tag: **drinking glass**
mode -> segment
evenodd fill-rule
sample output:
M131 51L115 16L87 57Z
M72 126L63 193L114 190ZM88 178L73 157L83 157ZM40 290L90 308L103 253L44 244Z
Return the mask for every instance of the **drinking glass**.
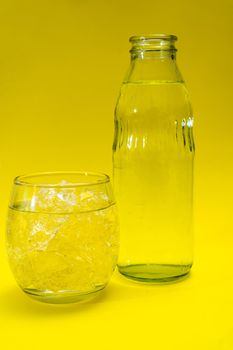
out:
M116 266L119 246L118 223L115 203L109 177L105 174L85 172L54 172L52 173L39 173L20 176L15 178L9 208L7 227L7 249L10 265L17 282L24 292L34 298L47 303L67 303L85 300L95 295L107 285Z

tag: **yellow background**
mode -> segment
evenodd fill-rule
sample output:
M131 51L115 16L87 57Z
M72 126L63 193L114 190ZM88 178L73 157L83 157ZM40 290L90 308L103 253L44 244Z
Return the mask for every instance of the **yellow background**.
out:
M232 176L233 165L232 66L233 0L210 1L200 0L193 1L175 0L160 1L150 0L137 1L133 0L39 0L3 0L0 9L0 183L1 263L0 292L1 342L5 349L51 348L104 349L233 349L233 248L232 199L233 195ZM161 32L178 35L178 63L189 89L195 116L196 163L195 170L195 222L196 244L195 263L191 277L182 283L166 286L142 286L130 283L115 273L111 283L101 297L87 304L56 307L37 303L24 296L18 288L8 268L4 246L5 216L12 180L16 175L29 172L51 170L87 170L111 173L111 149L113 134L113 112L120 85L129 63L128 37L134 34Z

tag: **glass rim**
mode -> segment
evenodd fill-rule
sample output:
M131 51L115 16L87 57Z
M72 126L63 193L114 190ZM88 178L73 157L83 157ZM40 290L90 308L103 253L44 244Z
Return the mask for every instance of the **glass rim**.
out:
M110 182L110 178L107 174L99 172L83 171L52 171L50 172L39 172L31 173L20 175L14 178L14 185L23 186L33 187L38 188L75 188L89 186L105 184ZM93 181L80 181L80 179L74 182L61 183L62 181L66 181L65 177L60 183L54 183L50 182L46 183L38 183L27 181L28 179L37 177L40 178L52 176L63 176L61 175L67 176L71 175L79 177L84 179L86 175L86 177L93 177Z
M129 39L130 42L141 41L158 40L176 41L179 38L176 35L160 33L161 34L146 34L131 36Z

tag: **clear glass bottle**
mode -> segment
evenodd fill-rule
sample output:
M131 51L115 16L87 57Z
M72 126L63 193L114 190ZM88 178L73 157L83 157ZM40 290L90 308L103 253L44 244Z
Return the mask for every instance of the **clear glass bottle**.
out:
M115 112L115 135L113 145L114 187L119 211L121 235L121 243L118 269L125 276L142 282L167 282L183 278L189 273L193 262L192 202L193 198L193 161L194 157L193 116L186 87L176 63L176 49L174 44L177 39L174 35L157 34L145 36L136 36L129 38L132 45L130 68L122 85Z

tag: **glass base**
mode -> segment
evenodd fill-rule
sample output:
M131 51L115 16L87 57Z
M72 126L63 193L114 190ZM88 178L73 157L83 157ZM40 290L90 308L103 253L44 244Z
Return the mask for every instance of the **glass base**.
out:
M135 264L133 265L118 265L118 269L121 274L128 278L139 282L152 283L169 283L184 279L189 273L192 266L192 264L184 265L180 265L158 264Z
M30 297L38 301L51 304L64 304L80 302L85 302L90 300L94 298L104 289L106 285L104 285L94 290L89 292L85 292L81 293L76 291L66 291L68 290L58 292L46 291L39 290L35 289L27 289L22 288L25 293Z

